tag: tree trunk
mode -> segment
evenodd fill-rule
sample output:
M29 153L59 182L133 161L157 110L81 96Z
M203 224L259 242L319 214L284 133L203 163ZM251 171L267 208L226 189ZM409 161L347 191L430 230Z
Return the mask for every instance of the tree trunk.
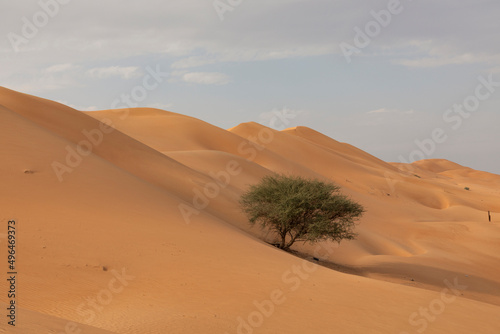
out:
M281 236L281 240L280 247L278 248L285 250L286 238L286 231L284 232L282 232L280 236Z
M283 249L285 250L289 250L290 248L296 240L299 235L299 233L298 233L294 236L290 233L291 238L288 244L285 245Z

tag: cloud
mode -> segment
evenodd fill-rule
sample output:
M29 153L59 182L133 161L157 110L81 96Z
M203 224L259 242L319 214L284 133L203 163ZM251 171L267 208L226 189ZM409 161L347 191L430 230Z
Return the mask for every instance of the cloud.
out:
M112 67L107 67L93 68L85 72L88 77L101 79L113 77L119 77L123 79L129 79L141 76L143 74L141 70L137 67L128 67L110 66Z
M395 63L406 66L411 67L419 67L421 68L436 67L448 65L454 65L472 63L477 62L474 56L469 54L464 55L447 57L426 57L418 59L414 59L396 60Z
M30 68L29 75L22 72L6 80L4 84L5 86L17 91L28 93L37 93L49 91L55 91L80 85L78 81L82 71L80 66L75 65L68 63L54 65L40 69Z
M229 76L225 74L217 72L191 72L189 73L184 73L181 77L184 82L191 83L209 85L225 85L232 81Z
M147 55L152 55L176 58L174 69L188 68L212 63L279 59L335 53L335 37L349 13L355 13L354 8L343 10L343 15L336 17L324 15L318 18L317 13L335 13L336 6L328 0L318 0L313 7L305 0L275 0L271 1L257 0L243 4L227 14L225 21L220 21L211 1L186 0L181 2L171 2L156 0L145 0L140 3L129 3L125 6L119 0L110 0L103 5L93 1L73 3L68 6L62 6L56 19L51 20L21 51L34 65L53 62L63 62L69 59L76 63L97 66L114 61ZM7 9L10 15L0 22L0 30L21 34L21 17L31 17L33 13L40 10L38 5L10 1ZM18 61L7 39L1 39L0 44L0 54L4 52L12 56L17 65L22 69L22 63ZM90 23L93 29L87 29Z
M117 77L126 79L134 76L133 71L116 73L101 66L146 55L170 57L173 69L185 69L226 62L246 62L340 54L339 43L348 42L352 44L355 34L353 27L363 27L373 18L366 13L382 10L388 1L365 2L317 0L314 5L304 0L256 0L244 3L227 12L224 22L220 21L211 1L186 0L181 2L169 2L157 0L145 0L140 3L129 3L125 6L119 0L109 0L104 4L93 2L75 2L61 7L56 19L51 20L22 50L23 58L15 54L7 38L0 39L0 53L3 57L0 79L4 82L23 72L29 73L25 59L29 59L31 66L38 70L50 63L65 63L69 59L86 67L96 67L88 74L100 78ZM411 67L429 67L476 62L486 59L494 66L500 65L500 43L495 27L499 11L496 0L481 0L481 7L471 0L461 2L443 1L405 2L403 12L392 20L390 24L363 52L363 56L377 56L382 52L398 64ZM0 23L0 30L21 34L22 17L30 17L41 8L37 5L18 1L8 3L8 15ZM418 41L409 46L409 41Z
M445 45L435 46L433 42L426 41L422 43L414 42L413 45L418 45L417 50L414 50L412 55L407 54L405 58L395 59L393 61L394 63L410 67L414 67L427 68L444 66L449 65L457 65L478 63L493 64L500 64L500 55L496 54L491 54L476 52L470 52L462 53L458 48Z
M395 110L388 109L384 108L379 109L375 110L374 110L367 112L368 114L379 113L391 113L397 111Z
M68 71L78 69L78 66L76 66L70 63L67 63L63 64L59 64L53 65L45 69L44 70L45 73L59 73Z
M371 111L368 111L367 114L375 114L390 113L409 114L413 114L414 112L414 110L401 111L396 109L382 108L374 110Z
M324 45L326 46L300 47L290 49L286 48L276 49L278 48L254 49L236 49L226 48L218 52L199 56L192 56L184 58L174 62L171 67L175 69L183 69L225 62L243 62L258 61L275 60L291 58L298 58L303 57L324 55L334 53L334 47L331 45Z

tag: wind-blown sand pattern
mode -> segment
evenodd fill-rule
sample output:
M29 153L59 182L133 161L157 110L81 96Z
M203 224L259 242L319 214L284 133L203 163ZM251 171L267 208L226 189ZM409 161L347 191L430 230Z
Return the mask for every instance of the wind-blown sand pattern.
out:
M255 123L247 123L225 130L191 117L156 109L140 109L81 112L58 103L0 88L0 132L2 221L15 218L18 222L19 309L16 332L2 320L0 333L73 333L65 327L82 329L82 333L415 333L500 333L500 176L473 170L445 160L423 160L411 164L387 163L350 145L333 140L309 128L299 127L276 131ZM293 249L312 262L271 247L272 235L250 226L238 206L239 196L258 179L274 171L333 181L368 210L357 227L358 239L337 244L321 243L320 267L312 264L317 245L297 244ZM59 180L52 167L55 160L64 164L68 147L74 148L86 138L83 132L101 128L104 120L111 120L116 129L103 135L103 141ZM215 182L213 175L227 170L230 163L233 169L228 186L221 186L205 208L190 212L187 223L178 207L192 207L194 195ZM361 275L354 275L330 269L335 264ZM1 300L4 311L8 296L3 291ZM488 211L492 211L492 222L488 222Z

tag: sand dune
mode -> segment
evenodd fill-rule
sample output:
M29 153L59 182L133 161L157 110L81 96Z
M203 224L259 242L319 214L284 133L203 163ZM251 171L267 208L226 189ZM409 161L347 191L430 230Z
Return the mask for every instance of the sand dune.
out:
M226 131L194 118L156 109L109 110L84 113L50 101L0 88L0 144L3 210L0 220L16 219L19 223L19 323L15 330L2 323L0 333L57 333L71 320L86 333L418 333L497 333L500 326L500 207L499 176L473 170L445 160L420 161L410 165L387 163L350 145L338 142L304 126L278 132L256 123L244 123ZM321 267L265 244L274 236L249 226L236 203L243 190L271 172L285 172L335 181L353 198L368 208L358 227L359 239L339 245L324 243L315 246L298 244L294 249L309 257L320 256ZM90 132L95 135L90 153L72 160L71 171L58 176L53 162L65 163L70 151L78 152ZM335 263L355 270L363 276L343 273L327 268ZM487 222L487 211L493 212L493 222ZM0 302L7 302L6 294L2 292ZM114 125L107 129L102 122ZM96 131L102 131L102 141Z

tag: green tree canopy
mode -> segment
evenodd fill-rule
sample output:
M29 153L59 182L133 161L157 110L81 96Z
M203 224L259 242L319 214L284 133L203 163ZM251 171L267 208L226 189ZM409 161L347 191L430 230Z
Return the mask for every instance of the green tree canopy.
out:
M279 248L287 250L297 241L301 241L314 243L323 240L330 240L338 242L344 239L354 239L356 235L354 231L355 222L362 216L364 209L361 205L351 200L346 196L340 193L340 187L334 184L316 180L311 180L295 176L277 175L265 176L259 184L254 185L241 197L240 202L243 210L247 215L251 224L260 223L262 227L276 232L280 238Z

